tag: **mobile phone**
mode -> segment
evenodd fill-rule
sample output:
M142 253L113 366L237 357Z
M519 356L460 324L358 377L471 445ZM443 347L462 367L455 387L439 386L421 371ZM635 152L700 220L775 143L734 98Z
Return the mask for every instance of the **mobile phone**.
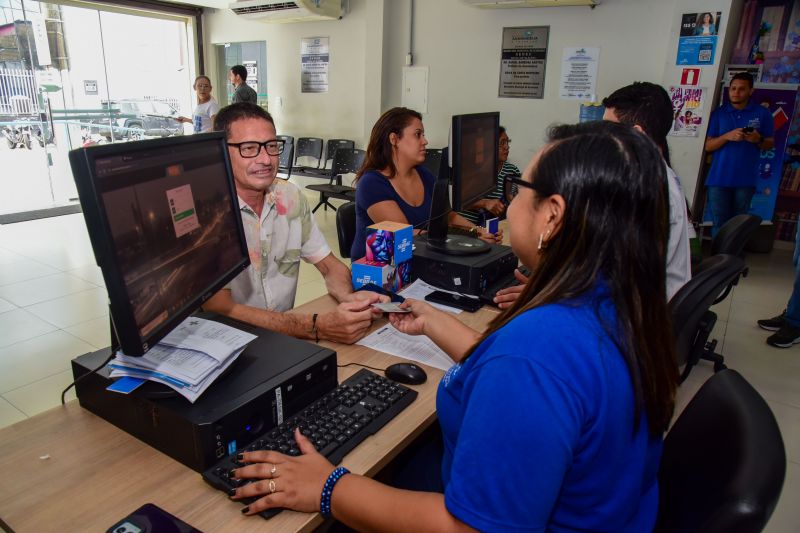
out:
M754 127L747 126L749 127L745 127L742 129L743 133L747 134L752 132L754 131Z
M156 533L164 531L169 531L177 533L202 533L202 532L166 511L151 503L144 505L127 516L108 529L106 533Z
M434 291L425 296L425 300L430 302L437 303L464 310L470 312L474 312L481 308L483 304L480 299L462 295L449 293L444 291Z

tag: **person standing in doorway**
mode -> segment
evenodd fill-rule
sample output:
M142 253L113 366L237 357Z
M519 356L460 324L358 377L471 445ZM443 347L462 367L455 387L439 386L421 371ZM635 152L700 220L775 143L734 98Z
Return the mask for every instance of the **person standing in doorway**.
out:
M229 75L229 79L234 87L234 92L231 104L232 103L236 103L245 102L257 104L257 93L246 83L247 75L247 69L242 65L236 65L231 68Z
M197 98L197 105L194 110L192 118L182 116L177 119L180 123L193 123L193 133L204 133L212 131L214 118L220 108L218 104L211 94L212 86L210 79L204 75L200 75L195 80L193 87L196 92Z
M753 91L753 77L748 73L743 72L735 75L731 80L728 90L729 101L713 112L710 119L705 146L706 151L713 153L713 161L706 180L708 202L713 220L712 235L716 235L722 225L733 216L748 212L758 176L758 169L761 150L769 150L774 146L773 129L773 117L767 109L750 101Z

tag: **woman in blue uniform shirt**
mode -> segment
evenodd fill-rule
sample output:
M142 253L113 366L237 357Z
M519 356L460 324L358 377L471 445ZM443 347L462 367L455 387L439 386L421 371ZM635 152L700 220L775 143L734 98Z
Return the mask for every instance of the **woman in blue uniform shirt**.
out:
M534 273L515 304L497 316L483 333L472 330L453 317L419 301L406 301L413 313L389 317L394 326L405 333L427 335L458 362L442 378L436 399L444 446L441 468L444 493L399 490L335 468L297 431L302 456L288 457L272 451L245 452L241 459L249 464L234 471L236 478L268 478L272 481L238 487L233 498L262 496L242 511L249 515L274 506L322 512L359 530L511 531L652 531L658 503L657 475L663 435L672 415L678 375L665 292L664 257L668 224L664 167L656 146L644 135L624 125L598 122L551 128L550 141L529 163L508 213L510 241L515 253Z

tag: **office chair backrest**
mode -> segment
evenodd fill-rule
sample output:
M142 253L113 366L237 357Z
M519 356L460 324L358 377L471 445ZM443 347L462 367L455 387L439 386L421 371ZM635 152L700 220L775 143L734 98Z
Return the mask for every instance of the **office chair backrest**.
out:
M339 207L336 212L336 224L340 255L344 258L349 258L351 249L356 233L356 211L355 202L347 202Z
M761 531L770 517L778 501L786 472L785 449L777 422L767 403L741 375L729 368L710 376L675 422L665 439L659 474L660 501L656 533L696 532L711 533L748 533Z
M334 155L331 170L331 176L341 175L351 173L356 173L363 162L365 151L353 148L338 148Z
M429 170L433 175L433 176L438 178L438 174L440 169L440 165L443 151L441 149L426 149L426 155L425 160L422 165Z
M319 168L322 159L323 139L311 137L299 137L295 145L295 157L294 166L298 166L298 162L301 157L312 158L316 160L315 168Z
M354 141L346 139L331 139L327 141L325 162L322 166L327 168L328 162L332 161L336 152L340 148L352 148L356 147Z
M291 174L291 170L294 159L294 138L291 136L277 135L278 139L284 140L284 148L279 158L279 170L287 173L287 180Z
M744 262L741 258L731 255L720 254L709 258L703 261L702 270L686 283L672 298L669 303L676 343L676 350L679 366L685 365L694 346L699 324L716 299L732 281L736 279L744 267Z
M746 214L742 214L733 217L724 224L716 235L712 240L711 255L722 254L727 254L742 257L745 245L761 223L762 219L756 215Z

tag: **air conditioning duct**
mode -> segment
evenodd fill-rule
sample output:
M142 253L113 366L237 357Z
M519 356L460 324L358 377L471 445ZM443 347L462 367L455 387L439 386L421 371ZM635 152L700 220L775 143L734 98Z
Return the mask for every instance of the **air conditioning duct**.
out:
M235 14L245 18L267 22L285 23L340 19L343 15L342 0L296 0L292 1L276 0L239 0L228 5Z
M546 7L577 6L588 6L593 8L601 3L601 0L462 0L467 4L477 7L484 8L523 8Z

